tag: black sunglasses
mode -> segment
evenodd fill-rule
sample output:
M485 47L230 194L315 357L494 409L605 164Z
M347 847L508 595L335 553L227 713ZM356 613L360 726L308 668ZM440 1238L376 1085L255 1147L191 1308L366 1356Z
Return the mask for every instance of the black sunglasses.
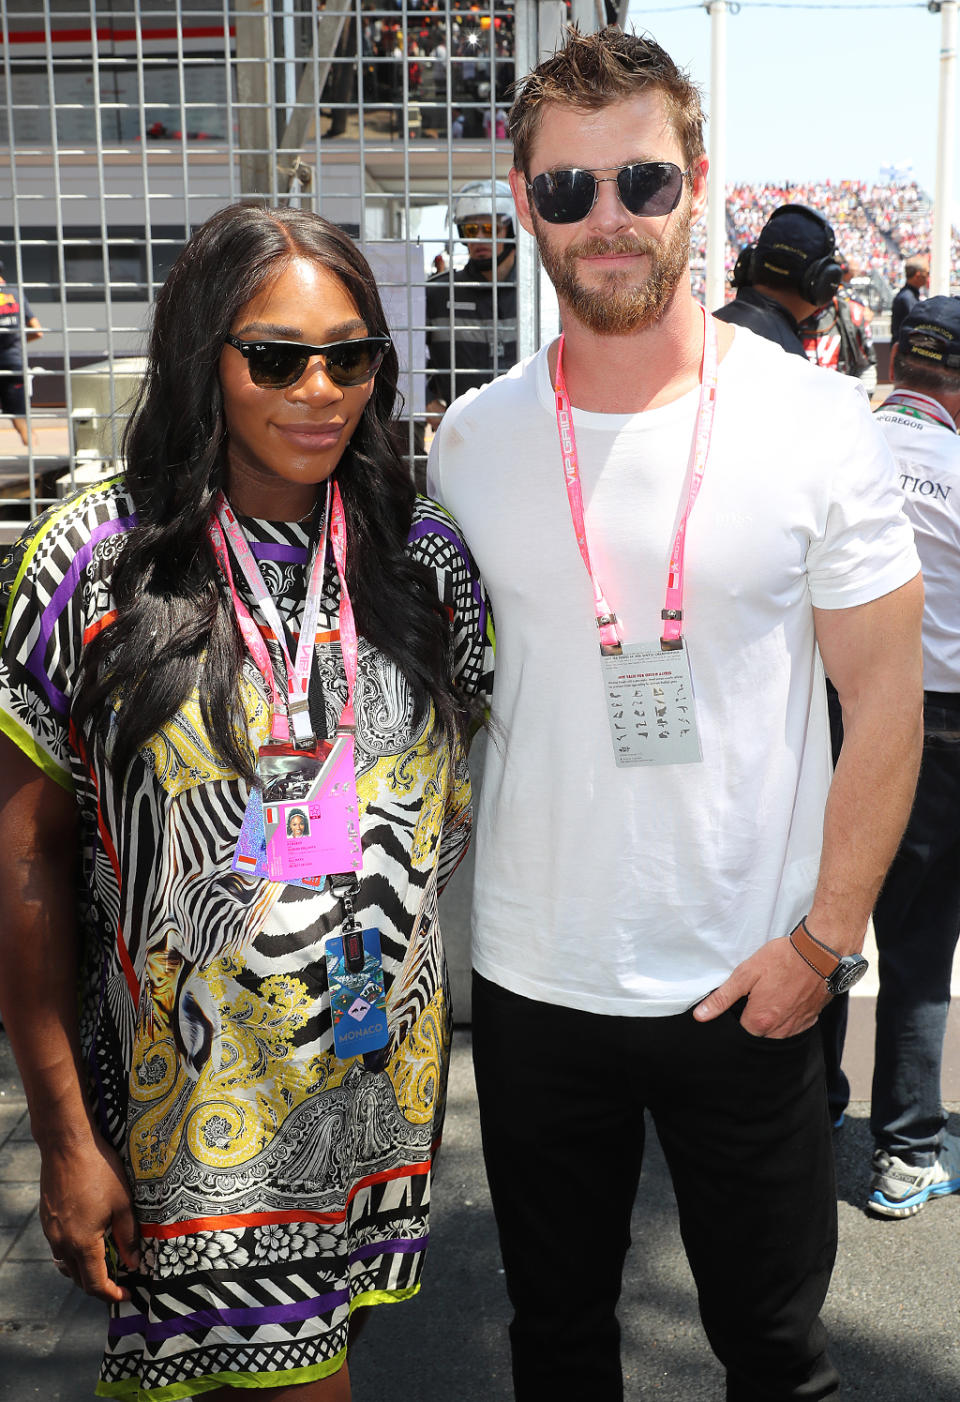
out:
M637 162L619 168L615 175L598 178L592 170L578 168L553 170L540 174L527 184L527 189L540 216L548 222L562 224L578 222L586 218L596 202L600 183L617 183L620 201L630 213L639 216L664 216L673 211L679 202L685 177L690 173L669 162Z
M279 340L259 341L243 341L229 334L225 342L234 347L246 358L251 380L258 387L280 389L292 386L302 378L312 357L318 356L323 360L325 372L330 380L339 387L354 387L366 383L378 370L391 345L390 337L371 336L318 345Z

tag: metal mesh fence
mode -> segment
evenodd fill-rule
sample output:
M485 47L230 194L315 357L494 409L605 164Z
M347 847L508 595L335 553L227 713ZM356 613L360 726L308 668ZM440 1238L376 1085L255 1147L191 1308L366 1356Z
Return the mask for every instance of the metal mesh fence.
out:
M450 357L449 396L473 382L467 371L477 354L489 353L488 379L535 343L536 273L529 248L519 256L519 312L502 294L517 280L512 224L490 267L481 268L485 221L475 214L469 225L479 242L461 240L449 214L463 185L479 185L495 223L494 181L505 179L511 161L504 122L510 85L537 45L538 26L555 36L568 7L521 0L416 5L350 0L18 0L0 0L0 251L6 280L0 291L0 526L4 538L71 487L116 470L124 421L140 375L151 302L192 229L226 203L248 197L317 210L359 241L376 272L402 362L403 442L413 469L420 469L438 405L430 361Z

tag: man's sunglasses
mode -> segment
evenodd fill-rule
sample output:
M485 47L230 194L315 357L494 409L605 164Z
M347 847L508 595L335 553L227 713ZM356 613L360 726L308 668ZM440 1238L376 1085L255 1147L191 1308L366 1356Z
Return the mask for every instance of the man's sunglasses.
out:
M491 240L495 232L500 235L499 221L496 225L489 219L465 220L458 224L458 232L462 238L470 240L480 239Z
M391 345L390 337L371 336L316 345L281 340L247 341L228 335L225 342L238 350L246 359L251 380L258 387L273 389L287 388L295 384L302 378L312 357L319 356L323 361L326 375L338 387L356 387L369 381L378 370Z
M679 202L687 173L671 162L637 162L619 168L615 175L598 178L592 170L578 168L553 170L540 174L527 184L527 189L540 216L548 222L562 224L579 222L587 217L597 200L600 183L616 183L620 200L630 213L637 216L665 216L674 210Z

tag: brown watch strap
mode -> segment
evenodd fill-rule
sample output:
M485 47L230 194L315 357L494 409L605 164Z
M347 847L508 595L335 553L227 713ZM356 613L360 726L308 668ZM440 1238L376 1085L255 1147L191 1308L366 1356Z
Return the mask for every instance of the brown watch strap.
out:
M839 954L812 936L805 924L805 920L801 920L789 937L790 942L797 953L822 979L828 979L836 970L840 962Z

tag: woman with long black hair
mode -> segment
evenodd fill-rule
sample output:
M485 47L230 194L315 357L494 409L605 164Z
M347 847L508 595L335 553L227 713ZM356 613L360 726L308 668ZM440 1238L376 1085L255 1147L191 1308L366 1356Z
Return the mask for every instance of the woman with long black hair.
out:
M372 273L352 242L324 219L297 211L236 205L217 214L190 240L157 299L146 378L125 439L125 473L51 508L0 562L3 614L0 702L0 998L42 1154L41 1220L59 1270L111 1306L99 1393L146 1402L201 1393L219 1401L271 1386L298 1402L342 1402L350 1396L346 1351L351 1311L416 1292L427 1234L430 1168L441 1128L450 1019L436 896L469 840L470 799L462 732L487 685L492 652L482 584L452 519L415 493L390 437L398 368Z

